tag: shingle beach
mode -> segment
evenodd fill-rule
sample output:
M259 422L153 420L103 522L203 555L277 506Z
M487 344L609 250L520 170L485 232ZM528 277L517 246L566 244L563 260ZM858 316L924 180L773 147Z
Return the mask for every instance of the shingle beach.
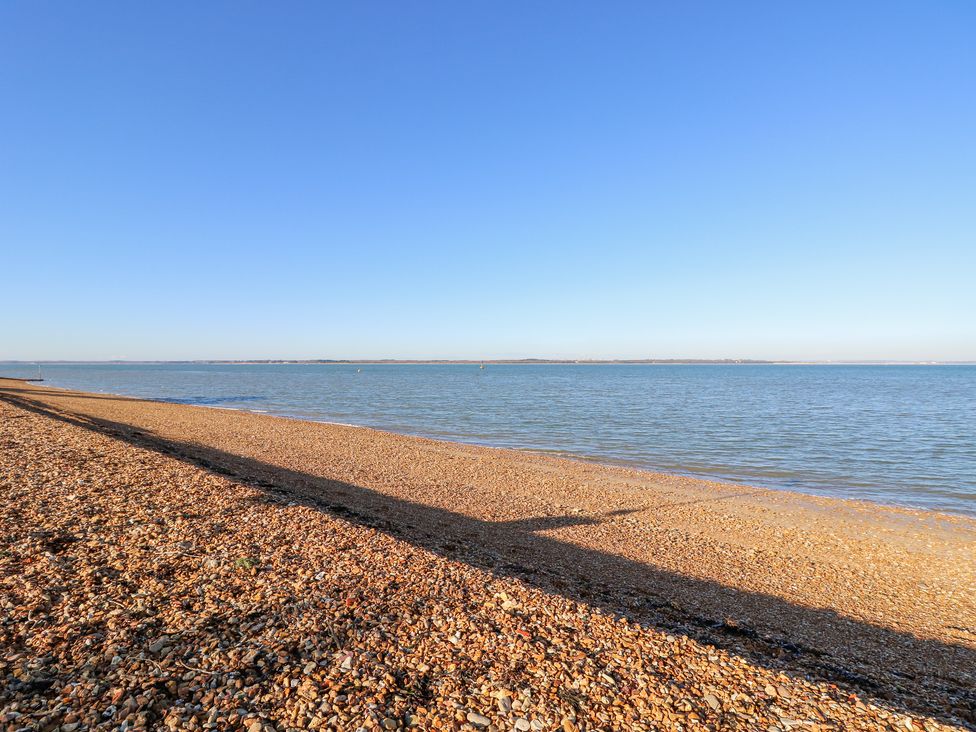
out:
M0 378L0 729L5 730L438 730L931 730L976 728L976 521L963 517L736 486L526 453L442 442L352 427L69 391Z

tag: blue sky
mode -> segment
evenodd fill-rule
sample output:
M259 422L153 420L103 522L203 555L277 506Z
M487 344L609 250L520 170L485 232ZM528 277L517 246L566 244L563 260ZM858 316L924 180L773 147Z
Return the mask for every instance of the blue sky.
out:
M147 359L285 357L709 357L976 360L976 5L970 2L650 3L497 2L443 3L59 2L8 0L0 5L0 308L0 359Z

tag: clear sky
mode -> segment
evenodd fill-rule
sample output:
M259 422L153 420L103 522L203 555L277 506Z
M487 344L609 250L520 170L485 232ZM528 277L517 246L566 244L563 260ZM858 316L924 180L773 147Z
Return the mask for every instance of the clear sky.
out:
M0 16L0 359L101 359L427 357L734 357L812 359L976 359L976 2L497 2L93 2L4 0Z

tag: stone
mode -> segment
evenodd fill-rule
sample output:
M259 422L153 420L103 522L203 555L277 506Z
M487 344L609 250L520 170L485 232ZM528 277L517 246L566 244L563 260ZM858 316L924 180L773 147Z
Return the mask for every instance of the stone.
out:
M472 711L467 713L466 718L468 722L478 727L487 727L491 724L491 720L483 715Z

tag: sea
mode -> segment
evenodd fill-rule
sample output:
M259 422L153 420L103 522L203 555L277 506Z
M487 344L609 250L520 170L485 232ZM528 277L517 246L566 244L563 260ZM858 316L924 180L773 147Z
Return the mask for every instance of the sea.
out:
M319 421L366 426L395 432L483 445L511 448L742 484L976 515L976 365L824 365L490 364L481 369L478 364L72 364L41 364L45 385ZM36 365L0 364L0 376L36 377Z

